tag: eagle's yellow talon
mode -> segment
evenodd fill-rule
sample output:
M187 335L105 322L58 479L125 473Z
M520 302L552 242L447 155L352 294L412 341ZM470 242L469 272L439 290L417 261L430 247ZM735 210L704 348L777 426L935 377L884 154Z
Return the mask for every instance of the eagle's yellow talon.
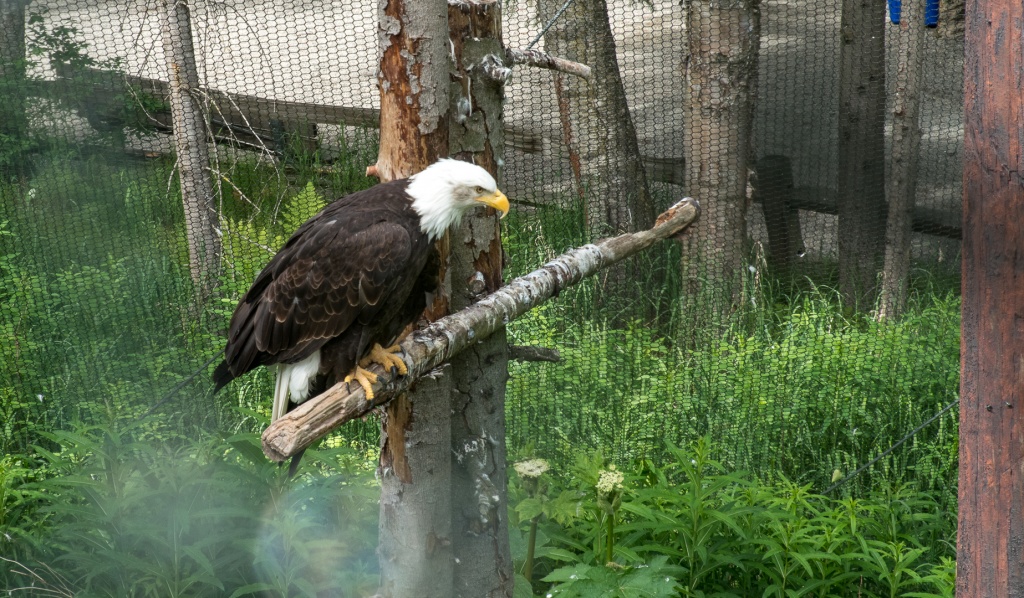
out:
M378 381L378 376L374 373L360 366L356 367L352 373L345 377L344 381L349 384L354 380L364 389L367 400L372 400L375 396L371 386Z
M408 369L403 359L395 354L402 350L398 344L385 348L380 345L375 343L369 354L358 364L364 368L375 362L380 365L387 371L394 367L399 375L407 375Z

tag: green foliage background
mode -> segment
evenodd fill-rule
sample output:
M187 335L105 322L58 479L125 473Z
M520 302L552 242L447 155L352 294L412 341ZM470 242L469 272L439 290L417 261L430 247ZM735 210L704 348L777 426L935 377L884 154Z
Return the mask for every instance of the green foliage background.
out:
M519 570L517 595L602 596L952 596L956 501L957 421L955 409L829 497L819 494L958 397L959 303L957 280L939 267L915 272L911 310L899 321L882 323L844 309L837 298L832 264L810 264L805 279L776 280L753 248L740 306L714 331L693 325L679 273L680 249L669 243L631 262L637 292L627 303L604 296L599 280L590 280L509 325L510 342L556 349L560 363L511 362L507 401L508 441L512 455L548 458L553 468L531 492L512 479L513 544ZM260 453L257 433L267 424L270 373L256 372L213 396L205 373L184 384L176 396L165 395L220 350L232 307L265 262L296 227L332 199L373 184L361 171L376 156L375 139L347 131L337 139L332 157L289 150L276 163L232 153L219 157L215 178L225 269L212 301L198 304L189 275L184 220L173 161L166 158L125 159L123 136L91 145L38 136L0 151L0 450L0 588L31 586L48 595L125 596L370 595L376 585L375 421L351 426L305 457L301 479L292 483ZM529 271L566 248L587 242L582 208L573 199L560 205L516 205L504 231L509 278ZM33 20L37 56L58 56L77 69L96 66L70 29L49 30ZM626 475L623 494L610 504L594 494L598 471L615 462ZM536 550L532 580L522 577L531 526Z

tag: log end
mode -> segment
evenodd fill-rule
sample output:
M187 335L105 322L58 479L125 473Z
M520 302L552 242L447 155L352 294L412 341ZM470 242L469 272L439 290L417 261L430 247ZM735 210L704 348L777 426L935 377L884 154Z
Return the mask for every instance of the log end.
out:
M701 211L700 204L695 198L689 197L684 197L656 218L655 228L668 223L678 218L684 219L687 225L696 220L699 218ZM688 225L671 235L671 238L678 240L682 239L689 229Z
M298 451L294 442L296 435L289 425L281 425L281 419L266 428L261 437L261 442L263 451L267 458L275 462L283 462Z

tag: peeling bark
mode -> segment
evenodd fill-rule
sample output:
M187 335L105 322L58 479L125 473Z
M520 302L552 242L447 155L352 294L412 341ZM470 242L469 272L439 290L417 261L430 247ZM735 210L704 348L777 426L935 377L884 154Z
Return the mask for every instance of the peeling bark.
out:
M190 9L187 0L163 0L163 42L167 63L171 107L178 171L185 217L191 276L201 298L207 297L215 284L220 270L221 246L219 234L219 221L209 169L209 151L207 143L207 120L197 95L200 89L190 22Z
M879 320L899 318L907 308L911 262L911 238L913 214L916 194L921 133L919 122L925 26L924 21L924 0L902 0L902 16L897 37L898 59L893 99L893 121L890 171L887 181L888 213L884 262L878 313Z
M887 209L885 194L884 168L885 74L884 46L885 0L843 0L840 37L839 142L838 199L839 217L838 238L840 289L845 306L864 311L872 308L877 294L877 277L883 260Z
M450 486L450 404L451 384L448 376L427 382L402 395L387 407L383 428L380 470L381 494L379 549L381 572L381 596L400 598L411 596L446 598L452 596L452 561ZM410 176L448 154L449 51L445 0L417 1L381 0L379 15L381 58L378 81L381 94L380 149L374 169L382 182ZM425 316L431 319L446 312L448 306L443 263L447 260L447 238L440 241L443 287Z
M678 235L699 216L700 209L693 199L685 198L660 216L654 228L599 241L570 251L529 274L514 280L483 299L410 335L401 343L402 355L409 369L408 375L400 377L373 366L381 379L373 385L375 398L368 401L361 387L340 383L324 393L305 402L271 424L262 435L263 450L270 460L283 461L343 424L363 416L378 406L390 402L394 396L409 387L415 380L501 329L510 321L599 271L652 246L659 241Z
M699 200L705 211L683 261L693 319L707 329L707 325L719 322L731 311L739 299L746 247L746 217L748 172L751 156L752 125L756 95L758 54L760 39L760 9L758 0L691 0L687 10L687 30L689 57L687 65L687 142L686 147L687 192Z
M513 589L513 569L508 539L504 397L507 378L508 349L503 328L452 359L452 528L454 567L453 597L511 597ZM483 65L502 53L500 1L492 0L450 3L448 10L449 33L455 59L451 96L452 119L449 140L451 156L483 166L500 182L503 145L502 116L504 92L501 80L495 80ZM451 240L452 310L462 309L501 286L503 258L498 219L493 210L468 213Z

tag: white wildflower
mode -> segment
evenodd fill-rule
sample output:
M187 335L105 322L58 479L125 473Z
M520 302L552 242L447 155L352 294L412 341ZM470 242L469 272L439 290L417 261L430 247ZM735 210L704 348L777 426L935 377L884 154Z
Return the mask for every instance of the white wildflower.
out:
M596 485L597 492L601 496L608 496L615 492L621 491L623 487L622 483L624 479L623 473L612 468L608 470L601 470L599 473L599 479Z
M546 460L537 458L518 462L514 464L514 469L521 478L526 479L534 479L538 478L544 473L550 469L549 463Z

